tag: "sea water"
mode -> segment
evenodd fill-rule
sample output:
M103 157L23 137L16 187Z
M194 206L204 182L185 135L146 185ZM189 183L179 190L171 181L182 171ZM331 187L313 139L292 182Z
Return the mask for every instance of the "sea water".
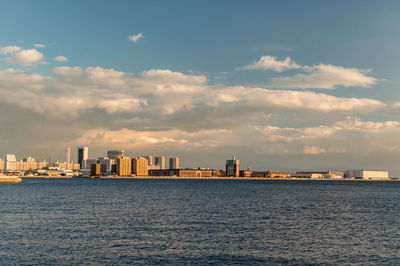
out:
M147 180L77 179L23 179L22 184L0 184L0 265L26 264L34 265L169 264L177 265L210 264L222 265L237 264L245 265L352 264L400 264L400 182L312 181L243 181L221 180Z

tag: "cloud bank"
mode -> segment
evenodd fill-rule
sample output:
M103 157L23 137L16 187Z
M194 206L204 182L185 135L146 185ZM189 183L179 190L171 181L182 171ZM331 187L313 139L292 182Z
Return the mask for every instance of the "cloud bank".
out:
M368 71L324 64L303 66L288 58L280 60L275 57L267 56L240 69L245 70L261 69L282 75L285 71L300 71L292 76L275 76L269 80L269 86L264 87L235 85L213 84L206 75L179 72L168 69L151 69L134 73L121 71L114 68L70 66L49 67L49 72L35 74L34 66L44 62L44 55L34 49L27 49L17 46L0 47L0 58L4 63L19 64L20 68L14 66L0 70L0 123L8 126L0 129L0 144L5 150L12 151L19 147L26 152L41 152L47 155L54 152L54 147L60 146L59 153L62 157L65 145L88 145L91 150L104 151L111 148L125 148L135 154L172 154L184 157L188 166L221 167L222 162L212 163L232 154L255 159L262 166L268 161L281 168L285 163L295 166L304 165L303 157L312 158L315 163L338 161L344 167L357 161L359 166L373 164L376 156L386 153L400 155L398 136L400 132L400 123L393 118L386 118L388 114L396 114L400 103L388 103L365 97L341 97L319 92L304 90L310 88L332 89L339 87L367 87L376 84L376 79L367 75ZM284 162L284 158L292 158L289 163ZM289 90L297 87L303 90Z
M274 77L265 84L269 88L303 89L335 89L339 87L370 87L376 84L377 78L366 75L371 71L353 68L346 68L339 66L324 64L309 66L301 66L287 56L284 60L279 60L275 57L271 56L262 56L259 60L248 65L238 68L238 70L268 70L276 72L282 72L290 70L297 70L302 73L292 76Z

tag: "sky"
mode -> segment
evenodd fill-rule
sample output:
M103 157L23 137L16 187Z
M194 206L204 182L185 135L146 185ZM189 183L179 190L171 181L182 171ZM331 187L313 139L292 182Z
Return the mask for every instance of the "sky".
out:
M31 155L38 160L51 158L65 161L65 148L71 145L72 157L76 158L76 146L89 146L89 157L105 156L108 149L124 149L129 156L152 155L179 156L183 167L225 168L225 161L234 155L241 161L241 168L288 170L313 170L382 169L389 170L391 176L400 176L400 78L398 74L400 67L400 1L255 1L7 1L2 1L0 23L0 156L10 153L16 154L18 160Z

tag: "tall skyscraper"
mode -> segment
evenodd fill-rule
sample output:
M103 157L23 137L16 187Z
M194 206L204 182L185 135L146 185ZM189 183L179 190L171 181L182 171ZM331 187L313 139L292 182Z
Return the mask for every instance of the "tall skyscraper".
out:
M132 173L137 176L147 176L148 174L148 161L146 158L142 157L138 158L133 158L132 161Z
M66 169L70 169L71 157L71 150L69 146L68 146L66 150Z
M145 157L148 161L148 165L153 165L153 156L149 155L148 156L144 156L144 159Z
M16 164L17 164L16 160L16 156L13 154L7 154L5 158L5 170L8 171L15 171L16 169Z
M115 159L111 159L108 157L99 157L97 160L98 163L106 165L106 170L109 172L111 172L112 165L114 165L116 161Z
M132 174L132 163L130 158L128 157L122 156L118 156L117 160L116 169L117 167L116 171L118 176L131 176Z
M239 164L239 160L236 159L234 155L232 159L233 160L227 160L226 163L226 176L231 177L239 177L240 171Z
M84 161L88 159L88 147L85 146L81 146L77 148L78 154L78 162L80 165L81 169L82 169L86 168L84 164Z
M179 169L179 158L177 157L171 157L173 158L169 158L169 169Z
M165 157L163 156L157 156L159 157L155 157L154 164L160 167L160 169L165 169Z
M119 156L124 156L124 150L110 150L107 152L107 156L108 158L116 160L118 157Z

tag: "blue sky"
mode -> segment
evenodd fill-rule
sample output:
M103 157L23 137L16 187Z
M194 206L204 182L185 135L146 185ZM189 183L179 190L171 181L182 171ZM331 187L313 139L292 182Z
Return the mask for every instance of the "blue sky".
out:
M1 133L4 153L14 152L20 157L32 154L39 159L52 152L62 160L65 145L88 145L95 156L100 156L103 150L117 146L132 150L132 154L160 153L182 156L184 166L222 167L224 158L234 153L258 169L267 167L283 169L318 168L385 168L400 174L400 169L391 158L400 154L395 137L399 131L399 101L400 38L399 19L400 3L395 1L141 1L2 1L2 15L0 19L0 47L18 47L16 51L0 54L1 87L3 100L0 104L4 116L0 121L8 125ZM17 58L18 52L32 50L37 59ZM38 124L52 136L43 140ZM134 42L127 38L141 33L143 37ZM10 138L10 132L21 132ZM64 134L66 127L71 130L70 134ZM65 60L53 60L62 55ZM55 142L61 147L53 150ZM25 121L16 123L9 120Z

